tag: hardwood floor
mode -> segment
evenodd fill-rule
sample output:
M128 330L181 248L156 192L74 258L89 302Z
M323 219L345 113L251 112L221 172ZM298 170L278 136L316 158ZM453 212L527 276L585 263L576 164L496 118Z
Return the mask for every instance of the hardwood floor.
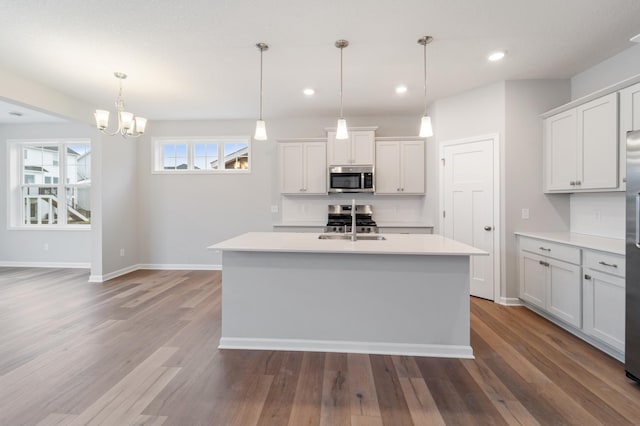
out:
M221 280L219 271L140 271L100 284L87 283L88 273L82 270L0 268L0 425L80 425L85 424L134 425L335 425L542 424L611 425L640 423L640 387L626 380L623 365L526 309L502 306L473 297L471 305L473 360L350 354L217 350L220 334Z

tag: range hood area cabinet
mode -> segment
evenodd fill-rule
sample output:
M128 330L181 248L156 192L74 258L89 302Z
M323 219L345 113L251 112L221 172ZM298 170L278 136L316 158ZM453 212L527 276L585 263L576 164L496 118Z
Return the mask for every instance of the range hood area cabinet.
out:
M574 192L600 190L609 191L618 189L619 185L618 173L619 159L618 116L618 92L591 101L544 119L545 143L545 162L546 192Z
M376 181L376 194L412 195L425 193L425 143L423 139L417 140L380 140L376 140L376 161L375 165Z
M327 166L344 165L373 165L375 162L375 127L374 130L360 130L352 129L349 133L349 138L346 140L336 140L336 131L327 131Z
M280 165L280 190L282 194L311 195L327 195L326 141L323 139L294 139L278 141L278 146Z

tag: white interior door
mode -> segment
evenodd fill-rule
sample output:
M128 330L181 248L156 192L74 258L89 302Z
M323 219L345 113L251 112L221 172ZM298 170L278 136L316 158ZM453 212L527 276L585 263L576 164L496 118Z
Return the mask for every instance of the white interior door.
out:
M494 268L495 251L494 236L495 229L494 218L495 199L494 188L494 138L484 138L470 139L461 143L443 144L441 151L442 157L442 198L443 208L441 229L444 236L489 252L489 256L471 256L470 274L471 278L470 289L471 295L494 300L495 277Z

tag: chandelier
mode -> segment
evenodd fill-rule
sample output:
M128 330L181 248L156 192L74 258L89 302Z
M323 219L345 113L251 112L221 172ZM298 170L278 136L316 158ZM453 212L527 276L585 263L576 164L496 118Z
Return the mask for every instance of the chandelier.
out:
M108 131L109 119L109 110L96 110L94 114L97 128L106 134L112 136L120 133L124 138L129 137L139 137L144 133L147 120L142 117L137 117L132 113L125 111L125 104L122 95L122 80L127 79L127 74L120 72L115 72L114 75L119 81L119 92L115 102L117 116L118 122L118 126L116 130L112 132Z

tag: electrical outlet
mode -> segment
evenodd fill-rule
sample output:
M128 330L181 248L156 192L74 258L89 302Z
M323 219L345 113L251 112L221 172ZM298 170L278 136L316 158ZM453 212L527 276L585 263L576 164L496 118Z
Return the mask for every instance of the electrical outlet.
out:
M123 257L125 256L125 250L126 249L122 248L120 250L120 256Z
M528 208L522 208L521 217L523 219L529 219L530 217L530 213Z
M49 246L48 243L44 243L43 247L44 251L48 251L49 250Z
M271 213L278 213L278 205L271 205Z

